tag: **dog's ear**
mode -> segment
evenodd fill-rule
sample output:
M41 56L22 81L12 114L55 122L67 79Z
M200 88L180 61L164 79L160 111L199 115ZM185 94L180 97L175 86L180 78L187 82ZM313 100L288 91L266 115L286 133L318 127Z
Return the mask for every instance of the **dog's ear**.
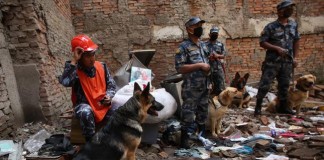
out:
M244 79L247 81L250 75L251 74L247 73L244 75Z
M133 94L134 94L139 91L142 91L141 88L137 82L135 82L134 85L134 89Z
M228 88L225 88L224 93L224 97L222 98L227 97L228 97L230 92Z
M236 80L238 80L240 77L240 75L237 71L234 78Z
M304 78L302 77L298 77L300 78L297 78L296 82L297 84L301 82ZM294 84L295 84L295 83L294 82Z
M150 82L148 82L147 86L146 86L141 95L145 97L149 97L148 96L150 93L149 94L150 90Z

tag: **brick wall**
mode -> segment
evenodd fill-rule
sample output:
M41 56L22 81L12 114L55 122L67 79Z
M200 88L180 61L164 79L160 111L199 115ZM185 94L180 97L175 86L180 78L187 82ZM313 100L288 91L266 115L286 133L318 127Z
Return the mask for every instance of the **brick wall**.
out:
M3 72L2 66L0 62L0 134L0 139L7 138L8 134L13 131L14 127L13 125L14 119L13 113L11 108L7 89L5 82L5 75Z
M260 70L261 68L261 64L264 59L265 55L265 50L259 47L259 38L242 38L240 39L227 39L226 44L228 51L231 54L227 57L227 61L229 76L233 78L236 72L245 73L249 72L251 76L250 81L259 81L261 74ZM299 64L295 72L296 73L311 73L315 74L323 70L324 55L323 57L324 49L324 44L323 46L324 38L324 34L312 34L310 35L302 35L300 42L299 55L297 59L298 64ZM318 74L318 78L324 79L322 74Z
M248 3L245 4L249 7L249 12L254 15L260 15L264 16L265 15L270 16L274 14L276 14L276 7L279 2L281 2L281 0L248 0ZM299 10L304 10L303 16L321 16L324 10L324 1L320 0L294 0L295 4L296 3L298 11Z
M51 1L33 0L15 1L15 3L9 0L2 6L3 10L3 23L6 30L5 34L8 38L9 49L12 60L15 65L36 64L38 72L40 73L40 86L39 90L40 94L40 106L44 115L47 119L49 123L55 122L62 125L61 121L57 121L60 113L70 107L71 107L70 96L70 90L68 90L58 83L58 77L63 71L64 63L70 56L70 41L74 33L74 29L72 25L69 0L56 0Z
M157 85L168 75L175 72L174 67L174 52L179 44L186 35L183 23L191 16L200 16L208 21L205 28L208 33L208 28L213 25L221 26L221 32L220 39L226 43L230 54L227 59L229 76L230 78L238 71L251 73L251 80L259 81L260 75L260 65L264 58L265 50L259 47L258 37L264 25L276 18L276 5L281 0L251 0L245 1L241 0L231 1L222 0L218 1L181 0L177 1L165 0L154 1L152 0L133 0L109 1L109 7L105 8L99 7L101 3L106 4L108 0L91 0L83 1L71 0L72 19L77 33L87 33L103 46L102 53L97 59L107 62L113 72L128 60L128 50L141 49L156 49L156 54L152 60L150 67L156 75L153 85ZM303 31L301 42L301 52L303 52L298 59L302 65L298 67L296 72L306 73L316 71L323 62L317 62L303 63L305 59L315 60L309 55L317 52L322 49L319 45L312 48L305 48L308 43L304 43L305 40L317 38L324 29L319 27L313 30L307 31ZM301 22L300 16L309 16L314 17L323 15L324 8L323 1L317 0L306 1L302 0L296 0L297 8L297 14L294 15L298 22ZM175 26L179 26L182 31L182 37L154 41L154 36L152 33L152 26ZM316 59L323 59L323 54L316 54ZM321 40L316 39L319 43L324 44ZM253 19L255 24L251 25ZM207 38L205 34L204 39Z
M7 138L9 133L13 131L14 127L14 123L13 122L15 121L12 108L11 107L11 103L9 99L8 90L8 88L5 81L5 73L3 69L5 66L1 63L2 61L0 60L0 139L5 139ZM5 31L3 26L1 22L0 25L0 51L7 50L7 44L5 41L4 31ZM2 18L0 14L0 16L0 21ZM2 58L1 56L0 54L0 58Z
M229 54L226 59L228 72L228 76L229 76L231 80L234 76L236 72L238 72L242 74L249 72L251 76L250 81L253 81L260 77L261 73L260 72L261 64L265 56L264 50L260 47L259 46L258 38L242 38L240 39L227 39L226 42L226 46Z
M74 35L74 29L71 22L71 16L69 0L56 0L52 2L39 0L35 2L38 6L42 6L42 9L36 8L36 13L44 16L40 19L44 22L39 24L38 25L42 28L46 28L44 31L40 32L38 36L45 38L39 42L43 47L40 52L42 59L39 65L41 77L40 99L44 114L49 120L51 122L58 119L58 115L69 107L71 107L70 96L70 90L65 89L63 86L58 83L58 77L62 74L65 60L70 59L71 55L70 41Z
M276 13L274 8L276 8L277 3L281 1L282 0L248 0L249 8L250 13L255 14L263 14L261 15L270 14L274 14Z

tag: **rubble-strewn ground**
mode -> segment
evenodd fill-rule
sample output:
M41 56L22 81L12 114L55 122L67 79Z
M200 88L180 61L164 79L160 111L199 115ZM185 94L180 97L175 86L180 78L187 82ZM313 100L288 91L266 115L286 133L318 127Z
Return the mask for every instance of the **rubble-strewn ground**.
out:
M322 119L318 121L311 118L314 117L324 117L324 111L318 111L318 107L313 108L305 109L302 115L298 116L267 114L257 118L253 117L253 108L247 109L231 109L223 121L223 131L225 131L223 138L217 139L212 139L211 136L207 135L210 139L218 144L217 147L223 145L230 146L229 141L223 141L229 138L239 138L241 137L248 138L252 136L257 139L257 134L272 136L275 140L271 141L262 138L243 144L249 146L253 149L253 153L242 153L240 154L232 150L220 151L213 150L213 152L207 151L205 153L209 153L211 158L226 158L249 159L255 159L259 157L266 157L270 154L286 156L290 158L305 159L324 159L324 120ZM146 160L157 159L162 159L163 156L168 157L167 159L175 159L180 157L174 157L174 151L178 149L174 146L166 146L161 145L157 146L153 146L148 149L144 147L139 153L143 151L150 150L150 154L146 155L139 154L140 159ZM197 142L196 145L203 147L202 143ZM286 132L280 133L281 129L286 130ZM319 99L311 99L314 101L322 101ZM159 157L151 153L152 152L161 156ZM271 130L277 131L271 133Z
M179 141L180 130L175 126L172 132L168 131L169 135L164 137L162 135L167 133L166 131L171 121L176 122L176 120L169 120L161 125L157 143L152 145L142 144L136 154L138 160L173 159L201 159L191 157L175 156L175 152L178 154L189 154L198 150L194 148L201 147L200 154L204 153L211 159L227 158L236 159L255 159L269 156L270 154L287 156L290 159L324 159L324 106L324 102L322 97L310 97L304 105L308 107L303 109L302 115L294 116L270 114L265 113L262 117L253 117L254 103L255 100L252 101L250 108L231 108L227 113L223 120L223 134L217 139L213 139L208 133L206 138L217 143L211 151L205 150L203 144L198 141L193 142L193 150L178 150L177 144ZM63 133L69 135L69 130L61 127L48 125L41 123L29 123L17 129L8 139L12 139L16 142L22 140L24 144L29 137L43 129L52 134ZM238 144L242 146L248 146L243 150L237 150L232 147ZM247 140L243 143L237 141L233 142L231 140L247 137ZM219 148L221 146L231 147L229 149ZM265 136L275 138L269 141ZM5 156L0 156L0 160L8 158Z

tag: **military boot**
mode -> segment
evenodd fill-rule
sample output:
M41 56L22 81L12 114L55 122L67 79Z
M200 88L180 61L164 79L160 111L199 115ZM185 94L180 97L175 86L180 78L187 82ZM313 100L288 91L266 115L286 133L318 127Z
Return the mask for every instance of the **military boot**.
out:
M256 116L261 115L262 101L263 99L262 98L258 98L256 101L255 111L254 112L254 116Z
M295 114L293 110L288 106L288 101L286 100L280 100L279 105L277 108L278 113L287 114L295 115L293 114Z
M181 131L181 137L180 148L189 149L190 149L190 146L189 141L190 137L188 133L186 132L188 131L182 130Z
M92 140L92 136L85 136L85 140L86 142L90 142Z
M205 124L201 125L202 124L198 124L198 128L199 132L198 133L203 137L205 138L206 136L205 132L206 128L205 130ZM200 133L201 133L202 134L200 134Z

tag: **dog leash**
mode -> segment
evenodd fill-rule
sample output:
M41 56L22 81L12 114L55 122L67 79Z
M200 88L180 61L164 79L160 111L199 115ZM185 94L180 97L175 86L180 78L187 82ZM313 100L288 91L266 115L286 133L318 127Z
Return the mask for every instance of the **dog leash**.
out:
M215 103L214 102L212 97L210 97L209 100L211 102L215 109L217 109L217 107Z
M292 72L292 79L293 87L293 91L297 90L296 89L294 82L294 63L293 61Z

